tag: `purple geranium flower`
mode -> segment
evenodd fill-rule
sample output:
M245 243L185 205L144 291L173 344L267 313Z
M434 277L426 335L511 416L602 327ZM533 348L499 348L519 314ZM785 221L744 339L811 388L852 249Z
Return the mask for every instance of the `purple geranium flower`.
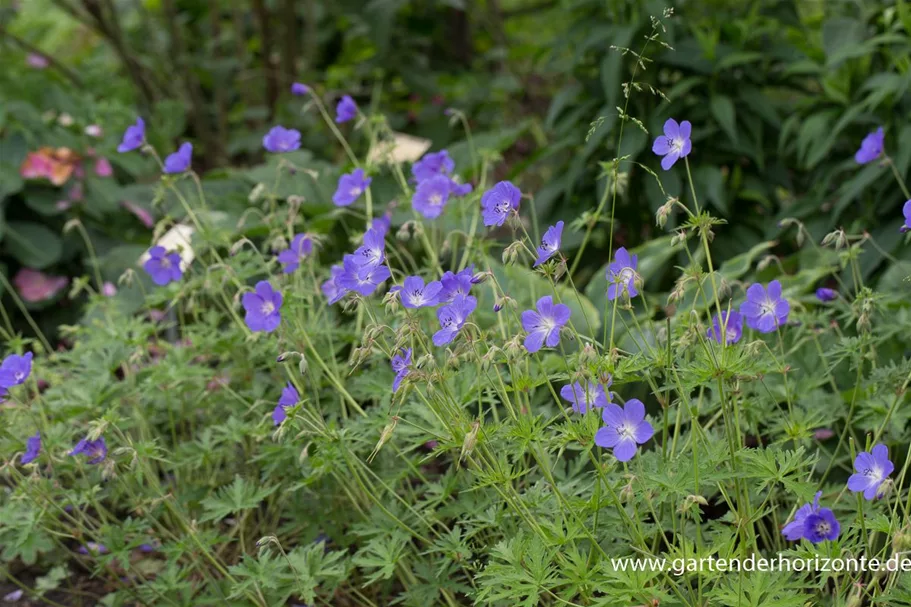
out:
M441 281L433 281L426 284L421 276L408 276L404 281L401 287L394 287L394 290L399 291L400 299L405 308L413 309L423 307L434 306L440 304L439 295L443 287Z
M597 431L594 437L594 443L603 448L611 448L616 459L622 462L630 461L635 455L639 444L643 444L653 437L654 430L650 423L645 420L645 408L642 402L637 399L629 399L622 409L618 404L609 403L602 408L602 419L606 425Z
M437 312L438 319L441 328L432 336L433 343L437 346L442 346L450 343L457 335L466 322L468 317L477 305L477 300L474 296L458 294L451 303L441 308Z
M823 302L829 302L835 300L838 296L838 291L828 288L820 288L816 290L816 295L817 299Z
M348 95L344 95L337 104L336 111L336 117L335 121L340 124L351 120L355 118L357 114L357 106L353 99Z
M25 465L31 463L39 456L42 447L40 433L37 433L33 436L28 438L26 442L26 451L21 457L21 464Z
M481 199L482 211L485 226L502 226L512 211L518 209L521 196L521 191L509 181L500 181L483 194Z
M419 183L413 195L412 202L413 208L426 218L431 219L439 217L448 201L451 190L450 179L443 175L436 175Z
M884 131L881 126L875 131L871 132L862 140L861 145L855 154L855 161L861 165L869 163L877 159L882 155L884 148Z
M385 259L385 243L384 234L372 228L365 232L361 246L355 250L353 257L356 264L362 268L372 268L381 264Z
M370 228L374 230L385 237L391 227L391 213L387 211L383 216L375 218L371 221Z
M728 311L726 310L722 312L720 319L717 313L713 318L713 326L707 330L707 336L720 344L722 341L722 335L725 336L727 344L737 343L742 338L743 322L743 318L741 314L735 310Z
M911 200L909 200L904 203L903 208L903 213L905 220L905 222L900 231L905 232L911 229Z
M548 228L542 238L542 243L537 249L538 256L534 264L534 267L541 265L556 253L560 248L564 223L563 221L558 221L555 225Z
M594 408L601 408L607 405L609 401L609 395L605 390L605 386L600 383L596 384L588 381L585 387L579 382L563 386L560 393L562 398L572 403L572 407L575 412L584 414ZM612 381L610 378L606 387L609 387Z
M690 153L692 145L690 140L691 130L691 125L690 121L684 121L679 124L673 119L668 119L664 125L664 135L658 137L654 140L652 151L657 155L664 157L661 162L661 166L665 171L669 170L678 159L685 157Z
M135 125L128 126L123 135L122 140L117 149L118 152L123 153L135 150L141 147L145 140L145 123L141 117L137 117Z
M747 300L741 305L740 312L749 327L763 333L767 333L775 331L777 327L787 323L790 307L789 302L782 297L782 288L779 281L773 280L768 285L767 289L760 284L756 283L750 286L747 291Z
M307 94L310 90L308 86L302 83L294 82L291 86L291 91L292 95L299 96L303 96Z
M154 246L149 251L149 257L143 265L144 270L149 274L153 282L160 286L166 285L173 281L178 281L182 278L181 259L179 253L168 253L164 247L158 246Z
M95 542L88 542L87 544L80 546L77 550L80 554L87 555L100 555L107 554L109 551L107 547L103 544Z
M474 265L472 264L458 273L454 273L450 271L445 272L441 278L442 287L438 298L440 303L450 303L458 294L469 295L473 283L472 278L474 274Z
M439 175L448 175L453 172L455 165L447 150L443 150L433 153L427 153L419 160L412 165L412 174L418 183Z
M313 247L313 242L309 235L301 233L294 236L289 248L279 253L277 259L283 267L283 273L290 274L297 270L301 262L312 253Z
M391 366L396 375L393 384L393 394L397 391L402 381L411 371L412 357L412 348L402 348L399 354L395 355L391 360Z
M387 280L392 274L386 265L359 265L356 255L345 255L343 261L343 272L337 279L338 285L350 291L354 291L364 296L369 296L376 290L378 286Z
M338 279L344 274L344 268L341 264L332 265L330 278L321 284L321 289L331 306L343 298L349 291L341 286Z
M570 308L564 304L554 304L552 296L544 296L539 299L536 304L537 311L529 310L522 312L521 319L524 330L528 333L524 341L525 348L532 353L538 352L543 346L554 347L558 345L560 340L560 330L569 320L571 313Z
M823 492L820 491L815 494L814 500L812 504L808 503L797 510L793 520L782 528L782 533L787 540L791 541L799 541L804 535L804 525L807 517L819 509L819 499Z
M337 189L333 196L333 203L337 206L349 206L359 198L371 183L372 178L366 177L363 169L357 168L352 173L344 174L339 177Z
M186 142L181 145L177 151L169 155L165 158L163 172L167 174L172 174L186 172L189 168L191 163L193 146L190 142Z
M272 128L263 138L263 146L267 151L275 153L281 153L294 151L300 148L301 135L300 132L294 129L287 129L280 125Z
M0 365L0 388L7 389L24 383L31 373L33 354L32 352L27 352L21 356L14 354L7 356Z
M471 193L473 189L472 184L468 183L462 184L450 178L449 179L450 193L452 196L461 197L465 196Z
M245 321L248 327L253 331L263 331L268 333L274 331L279 325L281 321L280 309L283 302L283 297L280 291L275 291L269 281L260 281L255 286L254 292L243 293L242 304L246 312Z
M636 286L638 259L637 255L630 255L623 246L616 251L615 257L615 261L610 264L606 276L609 283L607 294L608 300L613 300L626 292L630 298L636 297L638 293Z
M817 511L809 514L804 521L804 537L814 544L820 543L825 540L833 540L837 538L840 532L840 525L832 511L827 508L821 508Z
M274 425L280 425L287 418L286 409L295 405L299 400L299 394L292 384L288 382L285 388L283 388L279 401L272 414Z
M69 454L70 456L85 455L88 459L87 463L92 465L102 462L106 458L107 452L107 448L105 440L102 436L96 440L92 441L87 438L81 439Z
M881 486L894 470L894 466L888 456L888 448L884 445L880 444L874 446L870 452L860 452L855 459L854 466L856 473L851 475L847 482L848 489L854 492L863 492L864 498L868 500L873 500L882 497L880 490Z

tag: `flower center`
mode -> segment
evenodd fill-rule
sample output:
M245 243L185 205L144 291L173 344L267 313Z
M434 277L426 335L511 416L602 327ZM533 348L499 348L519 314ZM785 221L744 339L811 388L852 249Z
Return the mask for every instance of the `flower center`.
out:
M771 300L767 298L764 302L760 304L761 315L775 315L775 310L776 304Z
M439 194L434 194L429 197L429 203L435 206L442 204L442 196Z
M831 526L828 522L824 520L820 520L816 525L815 529L817 534L824 537L828 535L831 531Z
M621 439L633 438L635 429L630 423L626 422L617 427L617 432Z
M677 137L669 140L670 148L672 153L678 153L682 151L684 145L684 141L681 137Z
M350 193L351 196L358 197L363 192L362 188L358 186L354 186L356 187L351 188Z
M875 468L868 468L864 470L863 475L869 477L875 481L881 481L883 476L883 471L879 468L873 467Z
M160 262L162 268L170 268L171 264L170 259L166 258L168 257L163 257Z
M14 373L14 379L17 383L21 383L25 378L25 373L21 371L18 371Z
M267 301L262 304L261 311L263 315L269 315L273 313L275 309L274 305L271 301Z

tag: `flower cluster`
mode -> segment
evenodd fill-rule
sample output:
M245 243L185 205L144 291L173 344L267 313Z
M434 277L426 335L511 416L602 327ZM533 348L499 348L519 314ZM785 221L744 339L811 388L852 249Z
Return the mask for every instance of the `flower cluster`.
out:
M427 219L434 219L440 216L451 197L461 197L470 193L473 187L469 184L461 184L454 179L452 174L455 169L455 164L446 149L438 152L426 154L412 166L413 180L417 185L411 201L413 209Z
M332 268L330 278L320 287L331 304L337 302L349 292L354 292L366 297L372 295L381 284L391 277L391 273L385 262L385 237L388 227L381 222L374 227L369 228L363 236L362 245L351 254L344 254L341 266L337 265Z

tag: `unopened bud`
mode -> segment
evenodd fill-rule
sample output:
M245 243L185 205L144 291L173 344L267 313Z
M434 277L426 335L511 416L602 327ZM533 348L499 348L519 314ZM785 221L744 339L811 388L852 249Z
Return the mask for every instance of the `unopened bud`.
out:
M389 441L400 418L397 416L393 416L390 422L382 430L380 438L373 451L368 457L367 461L371 463L385 443Z
M687 234L685 230L679 230L674 236L671 241L671 247L676 246L685 242L687 238Z
M491 272L487 271L485 271L474 274L470 280L471 284L480 284L487 281L490 276L491 276Z
M462 446L460 456L460 461L463 461L470 456L477 443L480 425L480 421L475 420L472 424L470 431L465 436Z
M408 241L411 236L411 230L410 226L412 222L408 221L403 224L396 232L396 238L401 241Z
M248 200L251 204L257 202L262 196L266 188L265 184L261 183L257 183L251 191L248 196Z

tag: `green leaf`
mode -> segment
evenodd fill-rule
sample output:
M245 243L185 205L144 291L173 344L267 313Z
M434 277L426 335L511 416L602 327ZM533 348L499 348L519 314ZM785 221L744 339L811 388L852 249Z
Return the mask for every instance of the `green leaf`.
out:
M258 507L261 502L276 490L278 486L258 487L248 482L237 474L231 486L221 488L214 496L205 499L201 503L205 511L201 521L218 520L234 514Z
M12 221L7 224L7 229L4 242L9 253L17 259L23 265L36 269L45 269L60 260L63 251L62 240L57 234L41 224L29 222Z
M733 143L738 143L738 138L736 128L735 110L733 102L730 98L724 95L713 95L710 101L710 109L713 115Z

